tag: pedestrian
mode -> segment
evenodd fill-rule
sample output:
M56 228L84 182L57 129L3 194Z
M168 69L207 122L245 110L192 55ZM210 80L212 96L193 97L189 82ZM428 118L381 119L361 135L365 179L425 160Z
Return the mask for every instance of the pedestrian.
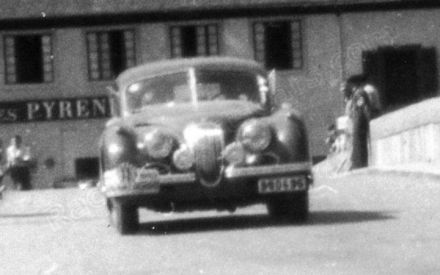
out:
M11 143L7 150L7 165L13 184L16 189L23 190L31 190L30 168L31 160L30 152L29 148L23 145L21 136L17 135L11 139Z
M347 130L350 144L350 169L355 169L368 166L368 155L370 126L370 120L374 117L378 115L380 107L380 103L377 90L373 85L369 83L364 75L354 75L348 78L343 88L343 93L345 105L345 113L349 120L349 126Z
M352 150L351 161L352 169L360 168L368 166L369 123L372 114L371 111L371 105L370 100L367 93L360 87L353 93L352 106L352 119L353 123L352 136Z

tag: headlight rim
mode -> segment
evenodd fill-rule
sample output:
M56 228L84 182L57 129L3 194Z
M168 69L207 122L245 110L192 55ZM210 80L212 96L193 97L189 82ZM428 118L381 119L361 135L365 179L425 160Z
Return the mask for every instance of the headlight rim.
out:
M260 153L266 150L270 146L272 142L273 136L272 130L269 124L260 120L253 118L242 123L238 129L236 141L242 144L243 147L248 151L252 153ZM246 127L250 127L255 129L248 129L249 132L256 131L259 136L265 139L259 144L252 143L252 139L256 137L245 137Z
M139 141L137 146L141 153L153 159L158 159L156 160L164 159L172 155L173 149L175 146L175 141L174 137L162 129L158 128L152 128L147 131L143 132L139 137ZM157 149L156 146L160 146L162 148Z
M188 171L192 169L195 163L194 154L190 148L185 144L181 144L178 149L173 152L172 155L172 162L174 167L183 172ZM183 156L183 154L187 154L186 157L189 157L189 162L185 165L187 166L179 165L182 164L178 160L179 157Z

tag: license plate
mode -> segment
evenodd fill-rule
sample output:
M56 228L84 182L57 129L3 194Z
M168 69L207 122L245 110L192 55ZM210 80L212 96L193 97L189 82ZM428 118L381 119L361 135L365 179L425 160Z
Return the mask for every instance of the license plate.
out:
M144 190L142 191L148 190L156 192L158 192L160 187L159 186L159 175L156 169L139 169L136 176L135 181L134 188L137 189Z
M258 180L258 193L281 193L288 192L303 191L307 189L307 184L305 176L297 176L293 177L285 177L265 178Z

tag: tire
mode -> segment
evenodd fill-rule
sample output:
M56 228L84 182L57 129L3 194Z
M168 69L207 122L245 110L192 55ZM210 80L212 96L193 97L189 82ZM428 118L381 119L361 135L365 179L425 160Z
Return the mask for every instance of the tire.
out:
M309 212L309 205L308 192L306 191L286 197L282 197L272 200L267 203L267 208L270 216L277 219L287 219L296 222L303 222L307 221Z
M139 226L139 222L138 211L137 206L130 205L121 203L116 201L112 201L109 210L111 223L121 235L125 235L131 233L137 232Z

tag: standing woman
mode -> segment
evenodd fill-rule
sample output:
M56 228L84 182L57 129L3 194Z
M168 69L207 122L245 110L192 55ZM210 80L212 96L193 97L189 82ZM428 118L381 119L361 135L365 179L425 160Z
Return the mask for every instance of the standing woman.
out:
M353 124L352 143L353 145L351 159L352 169L360 168L368 166L368 161L369 127L369 122L371 118L371 103L368 95L361 85L354 93L352 101L352 118Z
M370 121L372 114L372 110L371 101L369 95L365 89L366 81L366 77L363 75L352 75L346 82L342 89L345 103L345 113L348 118L349 125L347 130L349 154L349 169L354 169L368 166L369 121Z

